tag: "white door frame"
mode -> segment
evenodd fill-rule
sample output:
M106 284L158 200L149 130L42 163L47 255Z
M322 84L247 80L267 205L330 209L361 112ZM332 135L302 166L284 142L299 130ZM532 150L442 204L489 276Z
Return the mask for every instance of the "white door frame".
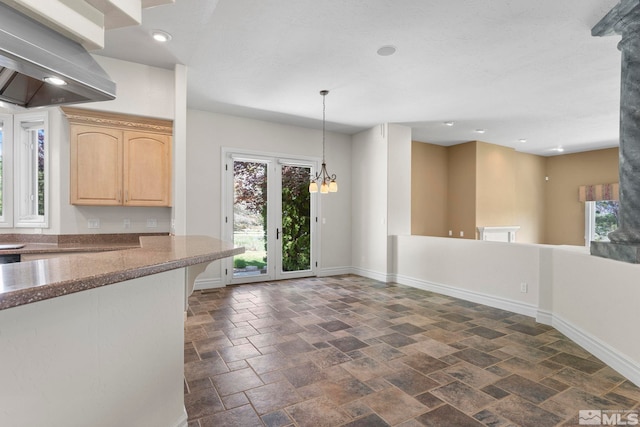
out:
M320 258L320 224L318 220L320 213L319 199L316 194L311 196L311 270L288 272L282 272L281 264L282 248L280 244L280 239L276 240L276 234L281 232L282 228L281 219L281 196L269 201L267 244L269 255L267 259L267 274L238 278L233 278L233 257L222 259L222 281L225 285L284 279L291 278L316 276ZM268 166L268 194L281 194L281 179L272 179L280 177L280 168L284 165L296 165L310 167L311 174L315 174L319 163L319 158L304 156L293 156L289 154L273 153L222 147L221 164L221 220L222 240L233 242L233 160L264 161Z

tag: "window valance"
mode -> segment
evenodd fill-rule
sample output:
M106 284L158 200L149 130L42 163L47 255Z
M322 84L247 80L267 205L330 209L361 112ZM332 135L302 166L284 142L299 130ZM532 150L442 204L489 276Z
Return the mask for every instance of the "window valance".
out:
M579 201L583 202L590 201L615 200L619 200L619 183L613 183L609 184L602 184L579 186Z

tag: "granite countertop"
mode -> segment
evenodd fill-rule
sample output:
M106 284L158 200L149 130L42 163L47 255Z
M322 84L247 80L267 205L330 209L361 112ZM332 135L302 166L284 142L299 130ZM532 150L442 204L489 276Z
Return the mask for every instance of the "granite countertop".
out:
M205 236L141 236L139 246L118 250L112 246L109 252L94 253L88 252L69 255L64 257L0 265L0 310L14 307L64 295L170 270L208 262L242 253L245 248L235 248L232 243ZM44 245L42 244L26 244L25 249L29 246ZM64 252L58 246L54 252ZM17 253L16 250L10 250L3 253Z
M74 252L99 252L117 250L140 247L140 237L147 236L168 236L168 233L142 234L135 234L96 234L74 235L40 235L18 234L4 234L0 235L0 255L21 254L73 253ZM2 245L17 245L25 245L19 248L11 248L3 249Z

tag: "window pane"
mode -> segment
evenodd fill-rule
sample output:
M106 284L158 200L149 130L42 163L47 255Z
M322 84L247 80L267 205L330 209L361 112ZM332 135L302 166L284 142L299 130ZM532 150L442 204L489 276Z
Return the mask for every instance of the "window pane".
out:
M45 166L45 134L44 129L37 129L37 154L37 165L37 190L36 188L37 196L37 215L43 216L45 212Z
M304 271L311 269L311 220L310 215L311 195L308 189L311 172L311 168L307 166L296 166L284 165L282 169L282 272Z
M256 276L266 274L267 258L267 163L243 161L234 161L233 241L236 246L245 246L245 253L235 256L233 261L234 265L234 277Z
M3 165L4 161L3 152L4 130L4 122L0 119L0 217L2 217L4 212L4 197L3 199L4 193L4 182Z
M619 205L618 201L597 201L595 204L595 229L593 235L593 241L600 241L609 242L608 234L618 228L618 219Z

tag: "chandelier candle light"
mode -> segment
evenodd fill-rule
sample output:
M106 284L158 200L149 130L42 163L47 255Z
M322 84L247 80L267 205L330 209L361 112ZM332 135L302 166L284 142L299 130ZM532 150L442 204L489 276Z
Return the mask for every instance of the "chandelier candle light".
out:
M320 185L320 193L325 194L338 191L338 185L336 181L336 174L331 175L327 172L325 158L325 119L326 115L325 110L325 98L329 91L327 90L323 90L319 92L323 99L323 107L322 130L322 139L323 153L321 170L315 174L315 177L312 177L309 187L309 193L317 193Z

